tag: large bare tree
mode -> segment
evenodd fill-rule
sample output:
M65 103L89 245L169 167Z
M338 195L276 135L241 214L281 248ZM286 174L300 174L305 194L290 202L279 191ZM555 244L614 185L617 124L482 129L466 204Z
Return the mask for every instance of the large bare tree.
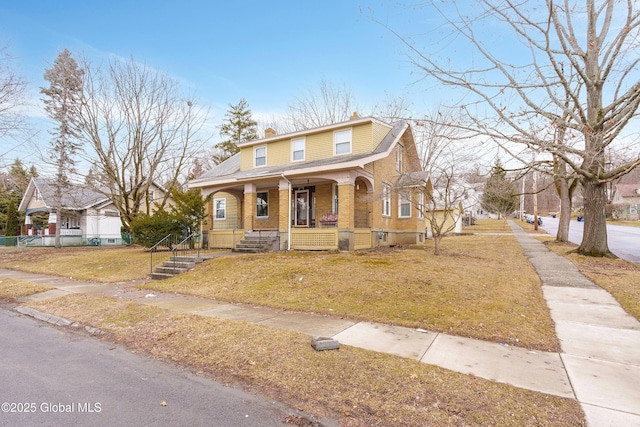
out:
M470 50L463 64L439 54L443 44L431 42L424 48L407 41L415 64L428 76L441 84L461 90L465 97L458 105L470 119L466 129L510 147L512 143L520 143L539 153L549 153L564 162L578 176L584 192L585 206L585 223L583 239L578 252L586 255L613 256L608 249L605 212L607 183L627 173L640 164L640 151L636 145L627 161L615 168L606 166L605 151L614 144L637 144L637 138L628 138L624 130L637 123L640 94L638 42L640 38L640 4L633 0L535 1L481 0L472 4L466 2L459 8L456 2L430 2L431 7L445 19L444 27L451 30L450 44L465 41L460 46ZM539 138L537 130L542 126L568 129L581 135L581 143L577 145L553 138Z
M26 81L16 72L11 63L12 59L8 52L7 47L0 47L0 142L14 136L25 127L25 117L23 113L23 108L26 104L25 93L26 95ZM0 149L0 162L17 144L11 144L13 148L9 150ZM8 149L9 144L5 145Z
M193 100L180 92L177 82L166 75L133 61L112 60L105 68L96 68L86 61L84 65L85 77L82 105L79 114L83 139L92 150L91 157L92 166L89 180L96 189L109 197L119 210L124 226L128 227L145 205L151 187L155 184L163 185L169 190L176 185L190 163L194 148L200 148L201 142L199 133L206 119L206 111L196 107ZM167 190L158 204L163 207L170 195Z

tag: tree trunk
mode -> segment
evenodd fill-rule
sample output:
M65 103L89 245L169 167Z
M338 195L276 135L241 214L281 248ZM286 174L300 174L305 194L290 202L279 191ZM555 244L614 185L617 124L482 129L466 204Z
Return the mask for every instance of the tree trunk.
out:
M606 195L606 184L597 182L595 179L582 178L582 183L584 194L584 199L590 201L590 203L585 203L584 210L584 232L582 242L577 251L579 253L583 255L615 258L608 248L606 224L606 216L605 209L607 200Z
M442 236L438 234L439 235L435 235L435 233L433 237L434 239L434 255L440 255L441 246L441 242Z
M569 234L571 218L572 205L571 196L569 190L569 184L562 178L558 184L558 191L560 198L560 216L558 230L556 240L562 242L567 242L569 238Z

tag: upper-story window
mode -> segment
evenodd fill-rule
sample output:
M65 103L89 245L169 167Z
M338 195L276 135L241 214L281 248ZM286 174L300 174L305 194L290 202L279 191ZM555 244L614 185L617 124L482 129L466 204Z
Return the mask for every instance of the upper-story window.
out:
M260 146L254 148L254 167L265 166L266 164L267 149L266 146Z
M345 154L351 154L352 129L346 129L348 130L338 131L334 132L334 137L335 153L336 155Z
M398 143L396 150L396 170L401 173L403 172L403 146L399 144Z
M291 140L292 157L292 161L301 161L305 159L305 138L300 138Z

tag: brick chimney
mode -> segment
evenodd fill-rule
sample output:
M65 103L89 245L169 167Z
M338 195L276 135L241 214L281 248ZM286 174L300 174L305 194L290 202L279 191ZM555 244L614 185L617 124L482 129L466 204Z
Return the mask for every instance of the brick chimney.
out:
M350 120L354 120L360 118L359 114L356 112L352 112L354 113L350 116Z
M264 130L264 137L267 138L275 136L277 134L276 130L270 127Z

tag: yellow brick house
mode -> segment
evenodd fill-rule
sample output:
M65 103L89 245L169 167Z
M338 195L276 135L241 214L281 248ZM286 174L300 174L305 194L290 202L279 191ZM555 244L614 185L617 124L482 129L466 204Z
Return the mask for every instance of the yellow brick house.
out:
M350 121L279 135L272 129L266 129L264 138L239 144L240 152L188 184L191 188L199 188L203 195L212 195L204 240L212 248L235 248L249 236L270 239L275 250L354 250L401 244L419 244L424 242L426 222L420 208L430 187L428 178L422 170L409 123L402 121L391 125L371 117L360 118L355 115Z

